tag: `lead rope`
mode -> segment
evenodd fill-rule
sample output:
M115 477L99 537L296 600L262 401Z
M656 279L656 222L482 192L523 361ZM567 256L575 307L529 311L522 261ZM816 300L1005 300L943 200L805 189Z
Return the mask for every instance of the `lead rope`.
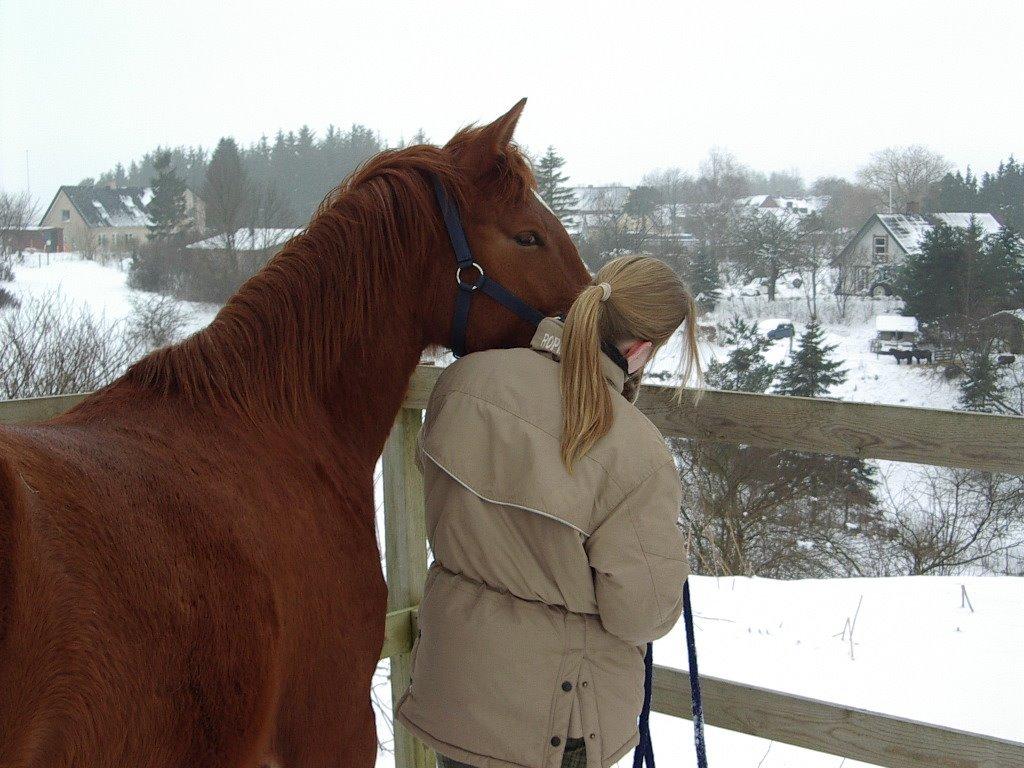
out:
M689 585L688 579L683 586L683 604L684 622L687 640L688 662L696 757L698 768L707 768L707 762L705 746L702 701L697 663ZM640 741L635 749L633 759L633 768L643 768L645 761L647 768L655 768L654 757L649 725L653 678L653 643L648 642L646 650L645 659L644 701L639 720Z

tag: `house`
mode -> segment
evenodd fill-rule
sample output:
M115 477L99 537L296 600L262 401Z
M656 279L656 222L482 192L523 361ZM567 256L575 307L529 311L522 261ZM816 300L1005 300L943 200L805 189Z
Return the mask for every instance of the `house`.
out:
M577 239L605 235L605 245L620 243L618 247L641 248L658 254L677 253L681 250L691 250L697 247L698 239L684 229L684 214L687 206L680 204L656 203L641 217L626 211L632 188L624 185L574 187L573 191L577 204L564 223L570 235Z
M763 194L740 198L734 201L734 206L741 208L753 208L778 215L783 214L792 214L799 218L812 213L821 213L828 205L831 198L827 195L810 196L801 198L795 198Z
M599 186L590 185L571 188L576 200L576 206L565 222L566 230L574 237L589 237L596 231L615 226L629 197L630 187L623 185L607 185Z
M68 248L88 253L99 251L103 252L126 251L145 242L152 222L145 210L152 197L152 189L139 187L116 187L112 185L62 185L40 221L41 227L61 227L64 231L64 241ZM192 228L201 231L205 226L205 208L201 199L187 188L185 194L186 211L192 221Z
M842 292L852 294L888 295L892 293L894 270L910 255L919 254L925 237L938 224L967 229L973 219L984 235L996 234L1002 230L1002 224L990 213L942 212L924 215L912 214L875 214L867 220L837 257L836 263L847 272L840 287Z

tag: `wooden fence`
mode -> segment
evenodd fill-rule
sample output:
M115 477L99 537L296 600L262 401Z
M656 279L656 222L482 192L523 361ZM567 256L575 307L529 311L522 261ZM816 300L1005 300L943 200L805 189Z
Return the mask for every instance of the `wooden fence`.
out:
M697 405L674 405L667 387L645 387L637 404L667 436L865 458L875 458L1024 475L1024 418L917 408L716 391L707 391ZM706 724L890 768L1019 768L1024 765L1024 744L993 737L702 675ZM427 552L422 479L412 460L423 409L441 369L422 365L414 376L404 406L394 426L383 455L386 572L389 591L386 637L381 657L390 659L393 704L408 686L411 651L427 564ZM681 718L691 718L688 675L685 671L655 665L653 710ZM83 395L0 402L0 423L34 421L58 414L80 400ZM396 722L394 744L396 768L434 768L434 754Z

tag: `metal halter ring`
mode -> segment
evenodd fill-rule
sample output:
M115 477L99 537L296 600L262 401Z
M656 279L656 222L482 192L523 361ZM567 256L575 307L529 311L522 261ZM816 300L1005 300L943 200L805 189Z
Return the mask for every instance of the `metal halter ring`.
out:
M471 291L475 291L481 286L484 279L484 269L475 261L469 265L478 270L479 274L479 278L476 282L471 284L462 282L461 277L462 266L458 267L456 271L456 283L460 289Z

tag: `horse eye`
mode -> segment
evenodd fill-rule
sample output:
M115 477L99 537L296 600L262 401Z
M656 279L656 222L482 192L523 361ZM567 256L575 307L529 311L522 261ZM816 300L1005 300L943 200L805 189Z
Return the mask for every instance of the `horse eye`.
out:
M537 246L541 245L541 241L539 235L534 232L525 232L523 233L519 233L514 236L514 240L518 245L526 247Z

